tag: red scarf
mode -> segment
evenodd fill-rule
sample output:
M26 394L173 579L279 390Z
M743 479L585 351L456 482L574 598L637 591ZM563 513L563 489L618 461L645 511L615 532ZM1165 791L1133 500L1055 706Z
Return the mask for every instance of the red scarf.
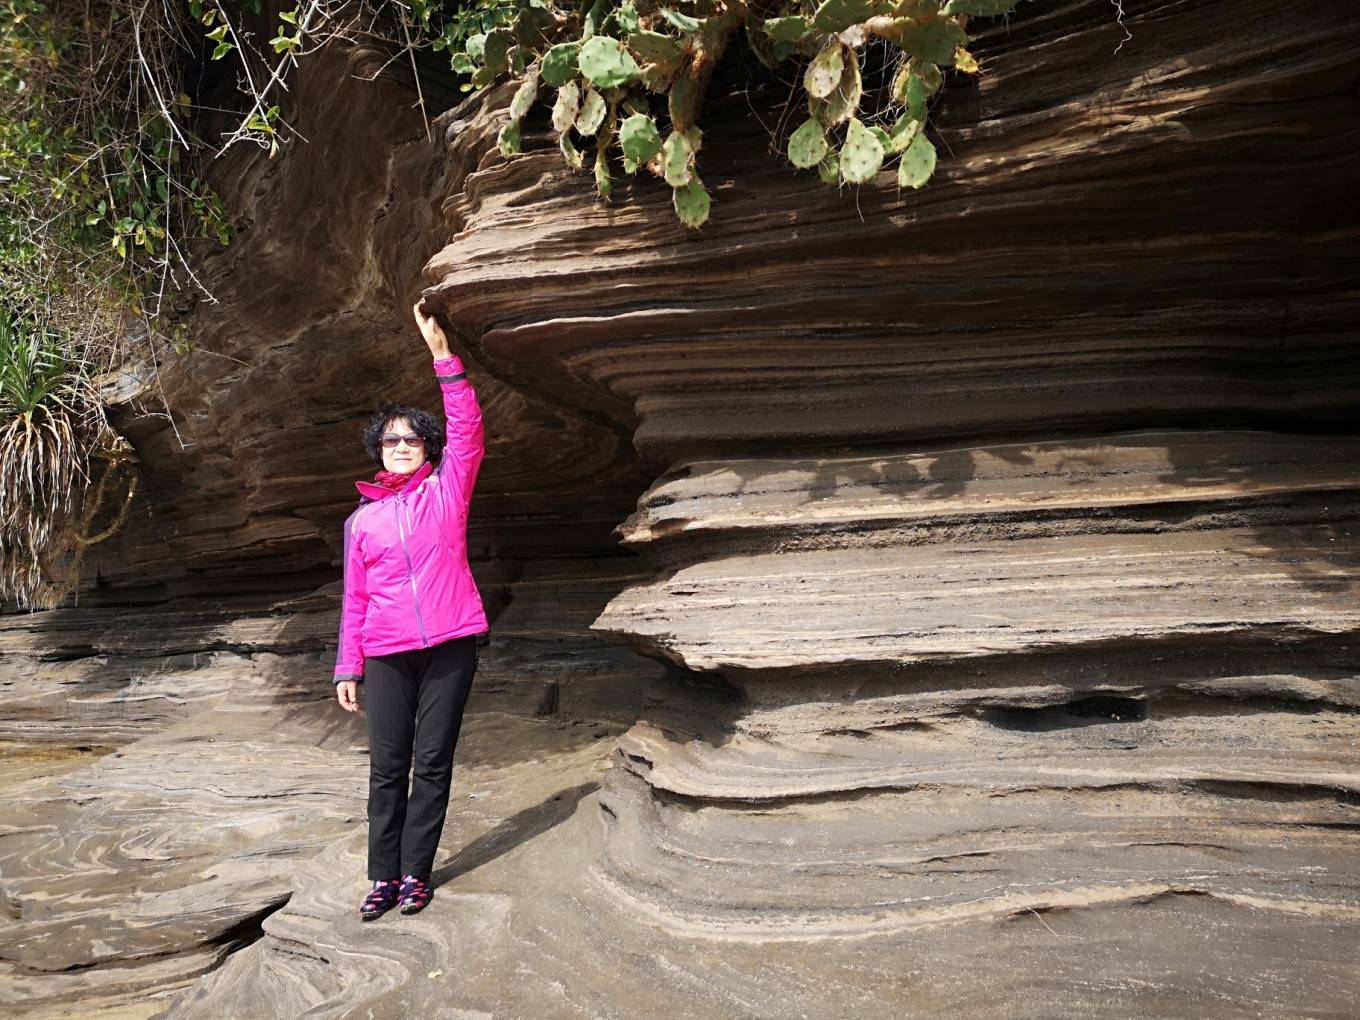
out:
M383 469L376 472L373 480L375 484L379 485L393 492L400 492L410 480L414 472L403 473L390 471Z

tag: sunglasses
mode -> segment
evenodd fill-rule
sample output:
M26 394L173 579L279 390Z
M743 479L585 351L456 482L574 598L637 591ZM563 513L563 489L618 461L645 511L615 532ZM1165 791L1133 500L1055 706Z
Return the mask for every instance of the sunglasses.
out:
M394 449L402 442L411 447L423 447L423 438L417 434L410 433L403 435L392 433L387 433L382 436L381 443L384 448Z

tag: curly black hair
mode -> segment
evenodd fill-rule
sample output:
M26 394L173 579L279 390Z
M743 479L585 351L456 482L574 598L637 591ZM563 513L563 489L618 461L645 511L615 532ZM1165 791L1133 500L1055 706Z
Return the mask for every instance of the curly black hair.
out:
M445 442L445 436L443 430L431 415L421 409L386 401L375 411L364 431L363 438L365 448L375 463L382 464L382 451L381 440L390 422L397 418L405 418L415 433L421 436L424 443L425 458L438 468Z

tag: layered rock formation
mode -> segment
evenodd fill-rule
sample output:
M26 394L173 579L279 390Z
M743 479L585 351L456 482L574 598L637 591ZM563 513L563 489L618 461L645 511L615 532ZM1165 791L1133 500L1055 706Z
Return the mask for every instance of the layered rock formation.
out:
M300 99L318 110L313 145L277 167L243 163L238 194L247 210L275 200L295 214L287 229L262 216L223 261L205 349L167 384L187 454L162 420L127 421L151 477L143 514L98 562L80 609L5 622L6 662L32 723L92 748L24 780L0 855L14 919L0 945L10 983L34 1009L100 1001L134 1012L148 986L175 992L169 1016L341 1016L1348 1015L1359 992L1360 887L1353 864L1359 815L1360 350L1356 347L1356 220L1344 198L1359 168L1355 26L1331 4L1124 2L1124 33L1106 2L1035 4L978 35L983 77L951 85L940 104L941 170L924 191L830 190L773 162L749 140L778 116L788 88L756 85L705 107L704 175L715 194L714 220L696 237L673 221L664 189L642 180L599 205L587 180L565 173L545 128L508 164L493 152L504 91L444 114L430 143L402 104L401 82L338 89L318 70ZM493 434L473 516L477 574L498 611L464 742L433 907L382 929L352 919L362 888L362 732L320 694L334 605L333 538L359 468L355 423L379 394L428 386L403 311L422 266L432 299L460 334ZM89 764L143 726L164 730ZM146 692L130 726L127 692Z

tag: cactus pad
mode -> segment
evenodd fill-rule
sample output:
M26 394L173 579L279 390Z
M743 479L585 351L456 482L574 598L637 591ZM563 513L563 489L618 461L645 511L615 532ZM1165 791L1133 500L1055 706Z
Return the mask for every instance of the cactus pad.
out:
M602 88L612 87L636 80L640 75L640 67L621 42L608 36L595 35L581 45L578 62L581 73L594 84Z
M607 111L607 106L602 96L594 88L587 88L584 92L579 110L575 119L575 128L583 136L593 136L599 128Z
M809 96L821 99L829 97L836 89L841 80L845 62L842 48L838 41L824 48L808 65L804 77L804 85Z
M675 188L673 192L673 204L677 215L686 226L696 229L706 222L709 216L711 200L699 177L693 174L685 186Z
M553 47L544 54L541 70L541 76L546 83L555 87L560 87L575 78L578 71L578 61L581 44L577 42L566 42Z
M662 141L654 121L645 114L639 113L626 118L621 125L619 134L621 147L626 160L636 166L648 162L662 149Z
M645 61L663 64L669 64L679 59L683 54L683 49L678 41L669 36L654 31L639 31L631 34L628 39L628 46Z
M662 145L662 167L665 180L674 188L679 188L689 183L693 175L691 167L693 155L692 146L683 134L673 130Z
M840 150L840 166L841 174L845 180L856 183L861 183L872 179L882 165L884 154L883 146L870 130L857 118L852 118L849 123L845 142Z
M523 81L514 95L510 107L510 116L512 120L517 121L523 118L528 112L537 96L538 84L537 74L530 74Z
M818 165L827 154L828 146L823 125L814 118L808 120L792 133L789 139L788 148L789 159L797 168L809 168Z
M920 188L929 180L936 166L937 154L933 145L923 133L919 133L903 153L898 171L898 183L900 187Z
M507 123L499 132L497 141L499 150L506 159L521 152L521 125L517 118Z
M558 90L552 114L552 127L560 134L566 133L574 123L580 108L581 94L579 86L573 81L566 84Z

